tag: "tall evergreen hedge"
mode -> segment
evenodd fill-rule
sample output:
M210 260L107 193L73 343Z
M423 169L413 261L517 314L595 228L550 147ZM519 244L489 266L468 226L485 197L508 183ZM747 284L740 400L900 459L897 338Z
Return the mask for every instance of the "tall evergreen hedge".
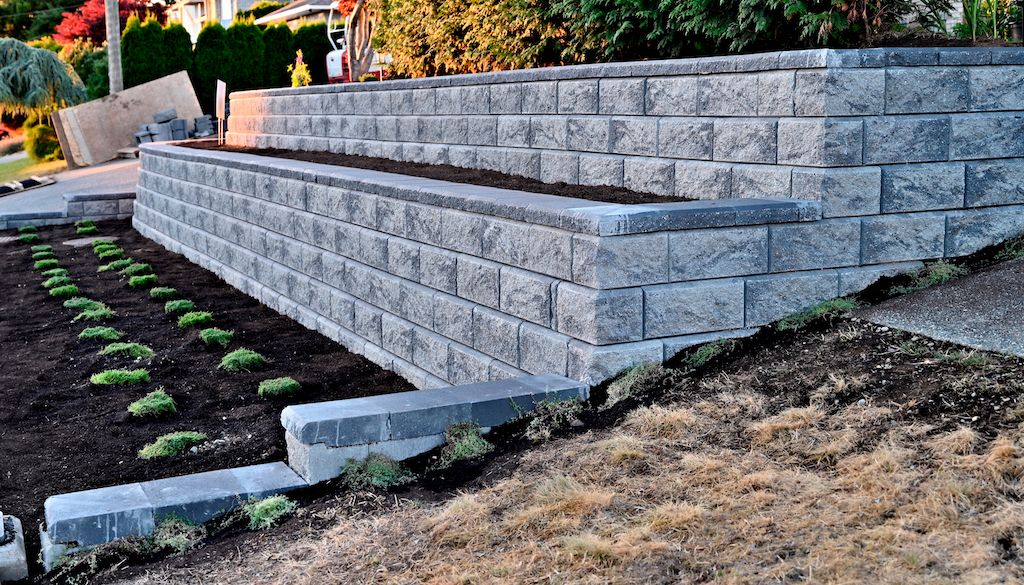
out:
M286 68L294 62L295 52L293 34L290 28L284 24L267 27L263 32L264 51L263 56L263 84L267 87L287 87L290 83L290 77Z
M306 24L295 31L294 46L295 51L302 50L304 62L308 65L313 79L313 84L322 84L327 83L326 56L332 49L327 37L326 22ZM294 59L294 52L290 58Z
M226 30L218 23L210 23L203 28L198 36L193 54L193 63L191 75L197 96L204 111L215 114L216 80L220 79L226 81L230 78L233 65L227 60L228 55L226 37Z
M193 59L191 38L187 30L180 23L174 23L167 26L164 31L164 45L165 63L164 76L183 70L187 71L191 69Z
M164 75L166 68L163 28L156 19L147 19L145 23L141 23L137 17L133 15L128 19L121 41L124 87L129 88L156 79Z
M229 73L224 80L228 85L229 91L238 91L263 87L263 60L264 50L263 31L253 23L252 19L233 22L225 33L226 59L231 65Z

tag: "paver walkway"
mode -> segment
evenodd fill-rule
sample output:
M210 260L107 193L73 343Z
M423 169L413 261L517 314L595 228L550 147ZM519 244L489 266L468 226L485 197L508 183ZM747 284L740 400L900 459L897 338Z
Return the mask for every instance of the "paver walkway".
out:
M858 316L874 323L908 331L937 339L980 349L1024 356L1024 258L1005 263L951 282L887 301L858 312Z
M114 160L100 165L65 171L52 176L58 181L53 184L6 196L0 197L0 216L16 214L62 212L67 208L64 195L82 193L99 194L132 193L135 189L139 173L139 161L136 159Z

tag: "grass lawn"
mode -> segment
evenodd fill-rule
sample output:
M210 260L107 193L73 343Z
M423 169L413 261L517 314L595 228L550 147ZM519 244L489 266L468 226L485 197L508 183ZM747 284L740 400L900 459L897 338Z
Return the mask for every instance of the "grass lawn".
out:
M24 179L34 175L40 175L40 176L62 171L66 168L66 162L62 160L37 163L28 158L18 160L6 163L0 163L0 183Z

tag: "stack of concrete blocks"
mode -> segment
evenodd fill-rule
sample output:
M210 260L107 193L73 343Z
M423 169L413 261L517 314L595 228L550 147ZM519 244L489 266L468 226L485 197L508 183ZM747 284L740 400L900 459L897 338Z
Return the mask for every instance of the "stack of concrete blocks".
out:
M195 118L194 123L195 126L194 137L205 137L212 136L215 132L214 123L210 115L205 115L201 117Z
M176 110L170 109L157 112L153 115L154 123L143 125L135 135L136 142L140 144L152 142L163 142L175 140L186 140L189 136L189 124L187 120L178 118ZM196 120L205 120L207 118L197 118Z
M731 57L557 68L418 80L234 93L228 142L248 146L319 150L493 169L548 181L622 186L644 192L695 197L698 202L622 206L244 155L161 146L144 148L135 223L141 232L197 260L253 296L425 387L552 371L594 384L637 362L665 360L684 347L714 338L741 335L817 302L863 289L881 276L918 267L923 260L965 255L1024 230L1024 49L902 49L849 51L817 50Z
M0 583L21 581L27 578L29 574L25 548L23 528L19 519L0 512Z

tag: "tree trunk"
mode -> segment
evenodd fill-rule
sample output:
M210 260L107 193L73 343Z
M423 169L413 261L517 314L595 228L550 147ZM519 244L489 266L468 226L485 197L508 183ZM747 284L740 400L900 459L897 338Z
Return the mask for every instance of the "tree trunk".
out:
M372 63L373 58L372 37L377 23L378 13L375 6L366 6L367 0L358 0L352 12L346 19L346 48L348 55L348 63L351 81L357 81L359 77L367 73Z
M122 73L122 67L120 45L119 0L105 0L105 18L107 41L109 88L110 93L120 92L124 89Z

